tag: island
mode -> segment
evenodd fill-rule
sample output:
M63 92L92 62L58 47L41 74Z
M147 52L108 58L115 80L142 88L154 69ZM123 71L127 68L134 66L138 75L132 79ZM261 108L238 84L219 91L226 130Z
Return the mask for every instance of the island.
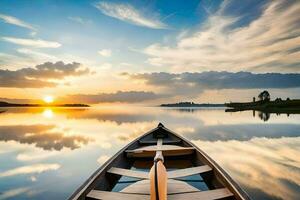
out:
M90 107L89 105L85 104L24 104L12 103L1 101L0 102L0 107Z
M299 114L300 112L300 99L292 99L288 98L285 100L280 99L282 98L276 98L275 100L271 100L269 91L263 91L258 95L258 99L257 102L255 97L253 97L253 102L235 102L225 103L226 106L230 108L225 111L228 112L232 112L250 110L255 110L270 113L274 113L281 114L279 113L295 114Z
M159 106L164 107L225 107L225 104L216 104L206 103L202 103L186 102L181 102L177 103L163 104L162 104Z

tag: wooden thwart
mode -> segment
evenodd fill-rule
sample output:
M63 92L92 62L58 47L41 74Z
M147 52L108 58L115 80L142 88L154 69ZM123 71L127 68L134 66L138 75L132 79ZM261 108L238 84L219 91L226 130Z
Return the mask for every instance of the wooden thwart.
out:
M168 179L167 186L167 191L168 195L171 194L176 194L186 192L197 192L201 191L185 182L176 180ZM149 180L142 180L130 185L122 190L121 192L137 194L150 194L149 186L150 182Z
M164 144L177 144L181 142L182 140L175 138L173 139L166 139L162 140L164 141ZM145 144L147 145L152 144L156 144L157 142L157 140L153 139L149 140L139 140L140 145L141 144Z
M101 191L97 190L92 190L92 191L88 193L87 197L89 198L101 200L137 200L150 200L150 196L148 195L131 194L116 192Z
M194 167L176 170L171 171L167 172L168 176L169 179L176 178L177 178L199 174L211 171L213 169L207 165L203 165L203 166ZM119 168L113 167L106 171L109 173L116 174L129 177L144 179L149 179L149 177L148 172L137 171Z
M194 192L175 194L168 195L168 200L181 200L185 199L202 200L215 200L233 196L233 194L226 188L223 188L219 189L210 190L206 191ZM150 200L150 195L138 194L133 194L121 192L110 192L106 191L92 190L92 191L88 193L87 197L95 199L104 200L118 200L122 199L131 200Z
M181 169L170 171L168 173L168 178L177 178L182 177L189 176L202 173L208 172L212 170L212 168L207 165L202 165L204 166L193 167L189 168Z
M232 196L234 195L226 188L220 188L222 189L217 189L205 191L199 192L185 193L170 195L168 195L168 200L181 200L185 199L202 200L212 200L221 199Z
M182 147L175 145L163 145L158 147L157 145L151 145L153 146L148 146L132 150L128 150L124 151L126 152L128 157L154 157L156 153L156 151L162 151L164 157L165 156L171 156L188 155L193 153L195 149L194 147Z
M144 179L148 179L149 177L148 173L146 172L137 171L125 169L113 167L111 168L107 171L109 173L116 174L129 177Z

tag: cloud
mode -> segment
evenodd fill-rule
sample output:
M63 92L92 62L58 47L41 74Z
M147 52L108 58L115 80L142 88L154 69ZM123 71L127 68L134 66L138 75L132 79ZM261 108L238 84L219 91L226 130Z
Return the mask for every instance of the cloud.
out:
M55 60L59 59L55 56L40 52L25 48L24 48L17 49L17 52L23 54L27 56L36 58L45 59L49 61L50 60Z
M23 68L13 71L8 69L4 70L0 69L0 87L7 87L30 88L54 87L58 84L55 80L62 80L67 77L72 76L79 76L89 74L90 70L87 68L82 68L80 63L72 62L74 63L65 64L61 61L54 63L48 62L42 63L44 64L37 65L33 68Z
M55 126L51 125L19 125L17 126L0 126L0 141L14 141L18 142L22 144L35 144L35 146L43 149L44 150L54 150L59 151L64 148L68 148L73 150L79 148L80 146L89 142L88 138L80 136L67 136L62 133L54 131Z
M99 2L95 4L95 7L100 10L103 14L126 22L140 26L146 27L154 29L164 29L168 26L161 21L157 19L151 18L147 16L143 16L143 14L136 9L130 5L126 4L119 4L107 2Z
M16 159L20 161L27 161L40 160L51 157L52 156L57 155L58 153L54 151L47 151L38 149L34 149L34 151L27 152L25 153L21 153L17 155Z
M2 37L2 40L19 45L24 46L29 46L37 48L57 48L61 46L61 44L57 42L49 41L38 39L27 39L23 38L7 37Z
M33 165L20 167L6 171L0 173L0 177L6 177L19 175L28 174L38 174L47 171L52 170L56 170L60 168L60 165L58 164L35 164Z
M0 15L0 19L6 23L11 24L25 28L35 31L36 30L32 25L25 22L15 17L7 15L1 14Z
M98 50L98 54L104 57L110 57L111 55L111 50L109 49L103 49L99 51Z
M16 196L20 195L22 194L23 196L25 192L26 193L30 191L30 188L28 187L22 187L20 188L16 188L5 191L0 193L0 200L9 199Z
M121 75L128 77L133 80L142 80L148 85L158 86L164 88L166 92L170 92L176 94L188 93L193 94L198 94L204 90L209 89L256 89L269 88L295 88L300 87L300 74L290 74L272 73L256 74L249 72L239 72L235 73L231 72L221 72L211 71L209 72L196 72L192 73L188 72L176 74L163 72L155 73L133 74L124 73Z
M47 61L57 61L58 59L53 60L49 59L45 60L45 59L46 58L37 56L37 54L33 55L28 52L26 54L20 51L18 55L4 53L0 53L0 67L1 69L6 68L14 68L14 69L26 66L30 66L34 64L38 64Z
M261 72L291 72L300 71L300 53L299 48L300 36L300 1L289 1L279 0L277 1L271 1L266 5L260 7L262 10L261 14L248 23L241 23L243 15L239 16L228 15L230 12L227 7L226 2L222 5L220 10L208 16L199 29L191 35L180 37L175 45L169 46L157 43L151 45L144 49L144 53L149 56L148 62L153 65L168 67L172 70L183 71L206 71L211 70L220 71L224 70L229 71L239 71L241 70Z
M80 17L75 17L77 16L73 17L69 17L67 18L75 22L79 23L83 25L90 24L92 23L92 20L87 20Z
M156 94L152 92L140 91L118 91L114 93L109 93L89 94L78 94L66 96L64 100L66 101L90 103L92 104L96 103L113 102L122 102L131 103L157 99L165 97L165 95Z

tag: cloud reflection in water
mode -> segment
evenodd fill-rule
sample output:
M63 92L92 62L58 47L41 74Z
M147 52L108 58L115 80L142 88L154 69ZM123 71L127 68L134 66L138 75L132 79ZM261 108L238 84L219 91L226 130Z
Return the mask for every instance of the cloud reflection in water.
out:
M52 109L52 118L42 118L44 110L40 108L32 109L12 109L0 114L0 151L6 148L10 151L1 152L0 162L8 159L8 167L0 168L0 172L5 172L27 166L37 165L45 162L50 163L56 163L62 167L55 170L44 171L35 182L31 181L34 174L27 174L26 180L35 187L36 182L46 182L44 186L39 186L42 191L47 187L47 191L30 197L30 199L39 199L40 195L56 195L55 198L65 199L96 169L127 143L156 126L158 122L163 122L166 126L193 141L211 156L223 167L244 187L253 199L283 199L295 200L299 194L299 169L300 161L298 157L300 138L300 115L282 116L274 116L266 123L257 118L253 118L252 112L234 113L225 113L223 109L198 109L192 112L184 112L175 110L150 107L146 108L142 107L124 106L122 107L94 107L86 109ZM21 176L8 176L18 184L24 183ZM67 188L63 190L59 188Z

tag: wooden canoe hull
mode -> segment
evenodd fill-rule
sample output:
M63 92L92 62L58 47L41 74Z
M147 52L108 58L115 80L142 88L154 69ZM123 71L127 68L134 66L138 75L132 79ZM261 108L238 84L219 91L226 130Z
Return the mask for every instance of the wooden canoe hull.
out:
M92 191L97 190L103 191L103 195L107 191L111 191L118 180L120 179L121 175L117 175L115 174L111 175L107 172L112 168L119 168L128 169L132 166L135 159L146 159L150 157L154 157L154 153L150 151L145 153L147 154L145 158L139 157L131 157L129 153L137 149L145 147L145 145L150 145L155 144L155 137L162 137L158 134L167 134L167 138L164 139L164 144L168 145L171 144L177 144L184 148L189 149L189 155L187 154L179 155L180 159L185 158L191 159L194 166L200 166L205 165L212 170L201 175L209 188L221 191L222 188L226 188L232 195L228 198L223 198L226 199L249 200L248 196L230 176L212 159L205 153L195 145L183 137L164 127L160 123L158 127L142 135L127 145L107 161L88 178L71 196L68 200L73 200L90 199L86 196ZM176 154L174 149L167 153L168 150L162 152L167 159L177 159ZM142 160L138 162L144 162ZM209 191L203 191L207 193ZM201 192L201 196L203 192ZM143 199L141 195L141 199Z

